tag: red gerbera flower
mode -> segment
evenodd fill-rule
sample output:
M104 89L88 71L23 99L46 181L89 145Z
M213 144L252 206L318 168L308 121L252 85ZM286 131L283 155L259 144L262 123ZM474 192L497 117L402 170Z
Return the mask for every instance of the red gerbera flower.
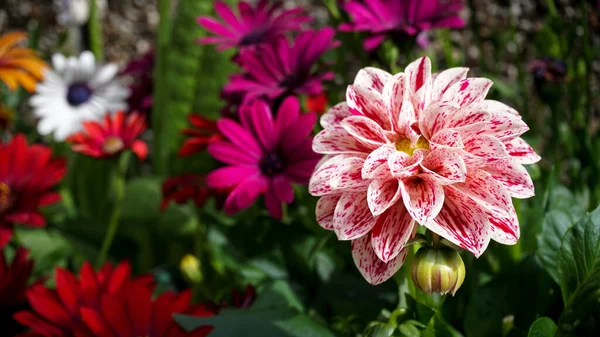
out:
M50 289L42 285L36 285L27 290L26 295L32 310L17 312L14 316L15 320L31 329L36 333L49 337L68 337L75 336L75 328L85 332L85 326L81 321L80 307L101 308L103 297L110 295L123 296L126 285L130 284L131 267L128 262L121 263L114 268L110 263L105 264L100 271L95 272L90 263L85 262L79 273L79 279L72 273L60 268L55 269L55 279L56 289ZM151 281L149 276L138 277L138 288L147 288ZM88 336L82 334L78 336Z
M189 174L185 174L180 176L170 177L164 181L162 187L162 196L163 198L160 206L160 210L163 211L168 207L169 203L173 201L179 204L184 204L191 200L193 200L196 206L202 208L211 196L215 196L217 201L217 207L220 208L223 204L227 194L227 191L223 189L215 189L208 186L205 181L205 175Z
M325 92L321 92L321 93L314 95L309 95L306 100L306 106L308 111L313 112L314 112L320 115L324 113L326 113L325 112L327 108L328 100L327 96Z
M0 144L0 247L4 247L12 236L14 224L18 223L34 227L42 227L46 225L46 221L39 212L39 207L55 203L60 200L60 195L50 190L65 176L66 162L62 159L51 159L52 152L49 147L41 145L34 145L28 146L26 139L23 135L17 135L8 144Z
M6 262L4 251L0 251L0 325L4 333L11 337L23 330L23 327L12 318L14 312L28 308L25 293L28 287L28 279L30 278L34 265L34 261L28 259L28 251L23 248L18 248L14 257L10 265Z
M124 112L120 111L113 115L107 114L104 119L103 123L94 121L83 122L83 126L86 131L77 133L66 139L73 144L72 150L95 158L104 158L111 157L130 148L137 155L139 159L144 160L149 152L146 143L141 140L136 139L146 128L145 118L141 115L137 113L133 113L126 117Z
M222 134L219 132L215 122L197 114L191 114L188 118L193 127L182 131L182 134L190 136L190 138L185 141L179 152L179 156L185 156L204 151L210 143L222 140L223 138Z
M217 308L210 304L190 305L192 291L188 290L178 294L171 292L166 292L153 299L151 288L132 286L120 296L107 296L103 299L100 307L96 308L85 307L81 309L82 321L93 337L136 337L140 336L149 337L206 337L214 328L210 326L204 326L192 332L188 333L176 324L173 318L174 313L203 317L217 315Z

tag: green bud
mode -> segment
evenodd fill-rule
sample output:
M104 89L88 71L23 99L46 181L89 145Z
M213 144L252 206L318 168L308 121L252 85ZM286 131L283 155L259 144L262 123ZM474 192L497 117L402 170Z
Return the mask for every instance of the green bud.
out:
M436 293L444 295L450 292L453 296L463 283L465 276L465 266L458 252L450 248L445 247L437 249L432 247L424 246L418 250L411 267L411 275L414 282L419 288L429 294Z
M200 262L194 255L188 254L181 259L180 265L180 269L182 274L188 282L194 284L198 284L202 282L203 276L200 267Z

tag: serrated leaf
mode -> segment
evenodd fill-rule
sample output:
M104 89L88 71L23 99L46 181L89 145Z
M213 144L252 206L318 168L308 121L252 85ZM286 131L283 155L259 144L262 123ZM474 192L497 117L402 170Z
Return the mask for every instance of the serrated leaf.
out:
M557 331L557 327L555 323L550 318L546 317L541 317L534 322L531 326L529 330L528 337L554 337Z
M559 320L559 330L565 332L572 332L576 327L576 322L586 321L591 316L589 309L594 307L600 298L600 207L578 222L568 231L564 238L557 261L558 277L565 305L565 309Z
M565 235L574 222L570 216L565 212L561 210L552 210L546 214L544 218L542 231L537 239L538 243L538 256L542 265L555 282L559 282L558 272L556 266L557 257Z

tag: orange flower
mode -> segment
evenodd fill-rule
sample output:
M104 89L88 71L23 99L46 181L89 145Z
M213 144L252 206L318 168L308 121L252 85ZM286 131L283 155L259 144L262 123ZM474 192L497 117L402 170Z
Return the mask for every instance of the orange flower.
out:
M20 85L29 92L33 92L37 82L43 79L43 70L47 67L46 63L39 58L34 50L27 48L20 47L17 45L26 39L27 35L22 32L10 32L0 36L0 81L6 84L10 90L14 91Z

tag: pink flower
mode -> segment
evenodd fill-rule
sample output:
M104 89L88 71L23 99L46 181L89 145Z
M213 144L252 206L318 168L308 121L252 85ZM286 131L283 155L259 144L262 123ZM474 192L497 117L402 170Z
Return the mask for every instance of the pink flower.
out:
M336 105L321 118L322 131L314 138L313 151L326 155L312 176L309 186L310 193L321 197L317 205L316 214L319 225L335 232L340 240L351 240L354 260L364 277L374 285L389 279L400 267L406 255L405 244L414 234L418 223L479 257L492 239L502 244L515 244L519 237L519 225L511 197L526 198L534 195L534 185L523 165L537 162L540 158L520 136L529 129L516 111L500 102L484 99L493 82L484 78L466 78L468 68L452 68L437 74L432 74L430 60L422 57L408 66L403 73L393 75L375 68L362 69L347 90L347 102Z
M346 3L343 7L351 15L352 23L343 24L339 27L340 31L368 31L371 35L364 42L364 48L369 51L376 49L388 35L396 36L415 35L420 32L436 28L462 28L465 24L458 14L462 7L463 0L364 0L353 0Z
M316 95L323 91L321 81L333 79L334 74L330 72L322 72L320 68L315 66L323 54L340 43L334 39L335 31L331 28L325 28L318 31L307 31L300 33L292 44L285 38L281 38L270 44L255 48L242 50L237 60L246 73L233 76L223 90L225 95L244 94L243 102L249 102L255 99L262 99L273 100L291 94L301 94Z
M207 184L214 188L232 188L224 206L226 213L233 214L252 205L259 195L264 194L266 208L274 218L280 219L282 215L282 202L289 204L295 199L291 183L307 184L320 156L311 150L312 138L311 133L316 120L316 114L300 114L300 106L296 97L289 97L282 102L275 119L268 105L262 101L257 101L247 108L241 109L240 114L241 125L231 119L223 118L217 122L218 129L229 141L210 143L208 150L212 157L229 165L211 172L207 177Z
M287 32L301 29L302 24L312 21L312 17L303 14L303 9L299 7L286 10L278 11L282 3L278 2L269 5L267 0L260 0L254 8L250 3L242 1L238 5L239 15L236 15L227 5L218 0L214 5L216 12L222 18L223 23L211 17L202 16L198 18L198 23L203 27L217 36L201 38L198 43L207 44L218 44L217 50L222 50L234 47L242 47L259 44L272 41L282 36Z

